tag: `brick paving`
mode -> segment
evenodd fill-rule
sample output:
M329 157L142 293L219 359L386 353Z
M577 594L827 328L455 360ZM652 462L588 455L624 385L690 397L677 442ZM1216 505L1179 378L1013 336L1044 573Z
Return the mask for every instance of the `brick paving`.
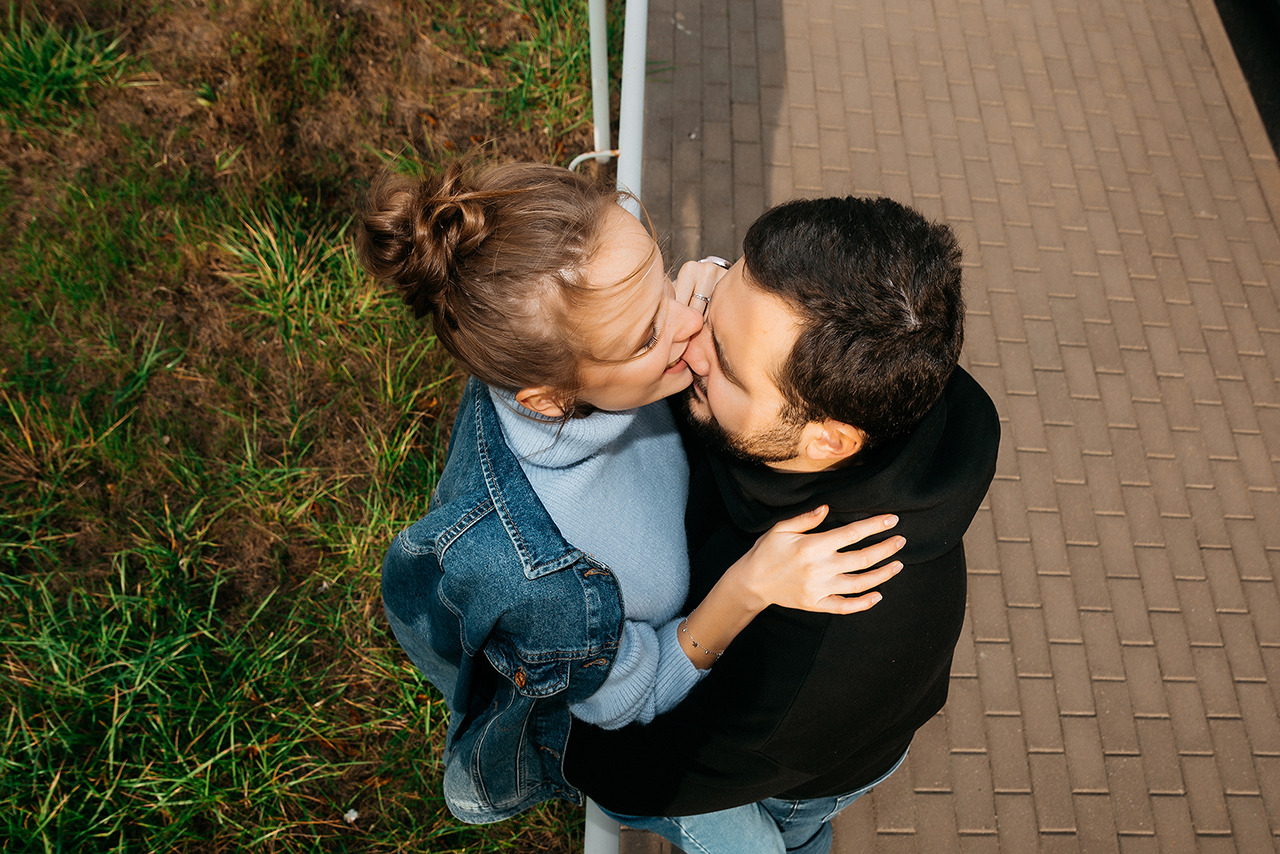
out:
M1280 838L1280 533L1280 231L1280 171L1211 0L652 0L644 202L669 245L671 264L710 253L735 256L746 227L765 206L793 197L849 193L890 195L954 226L966 251L968 334L963 362L993 396L1003 420L1004 441L996 480L966 539L970 560L969 617L955 659L949 704L917 737L908 765L838 822L836 852L1267 852ZM657 842L632 835L627 851L661 850Z

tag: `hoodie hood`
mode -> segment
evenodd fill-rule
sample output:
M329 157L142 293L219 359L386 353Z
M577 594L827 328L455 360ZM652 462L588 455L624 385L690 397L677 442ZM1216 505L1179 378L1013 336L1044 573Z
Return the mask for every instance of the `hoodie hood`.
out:
M880 538L901 534L908 542L896 557L910 564L930 560L956 547L982 501L994 474L1000 431L998 415L988 395L968 373L957 366L936 404L908 435L855 458L849 465L814 473L781 472L763 465L746 463L724 454L710 453L709 463L734 524L742 530L760 534L777 522L827 503L833 509L818 530L824 530L882 513L898 514L899 524Z

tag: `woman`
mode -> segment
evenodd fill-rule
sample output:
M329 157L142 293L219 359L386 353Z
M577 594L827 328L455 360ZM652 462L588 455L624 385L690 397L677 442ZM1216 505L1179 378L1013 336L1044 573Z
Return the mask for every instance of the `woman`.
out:
M878 517L821 534L803 535L825 516L825 507L774 527L690 612L682 614L689 570L683 530L689 468L665 398L693 379L681 355L702 324L701 311L688 305L694 284L710 288L721 271L707 264L686 264L679 277L683 299L665 273L656 243L638 221L616 204L619 196L565 169L514 163L467 177L455 166L440 180L393 179L373 192L363 226L360 255L372 273L395 284L418 316L430 316L440 344L472 375L455 422L448 461L426 517L396 537L383 566L384 603L392 630L413 661L443 693L451 711L443 789L452 812L467 822L497 821L551 796L580 801L560 770L571 715L608 728L647 721L678 703L758 612L771 605L847 614L873 606L880 594L860 595L898 572L897 562L860 575L847 575L887 560L904 542L898 536L856 553L837 550L895 524L893 517Z

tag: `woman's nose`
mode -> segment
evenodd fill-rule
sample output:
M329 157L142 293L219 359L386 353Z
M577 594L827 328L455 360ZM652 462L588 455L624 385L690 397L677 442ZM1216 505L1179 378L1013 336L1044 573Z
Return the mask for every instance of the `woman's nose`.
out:
M684 353L683 358L693 373L704 377L708 375L710 368L710 358L708 354L708 349L711 345L709 328L703 325L690 339Z

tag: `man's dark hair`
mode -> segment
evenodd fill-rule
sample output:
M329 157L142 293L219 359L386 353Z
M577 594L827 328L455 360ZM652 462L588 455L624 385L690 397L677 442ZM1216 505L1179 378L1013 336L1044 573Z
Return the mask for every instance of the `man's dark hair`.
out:
M928 222L920 213L889 199L848 197L790 201L768 210L748 229L743 246L748 283L785 300L798 313L802 326L793 350L775 379L787 403L784 419L801 422L831 418L858 427L867 434L867 448L897 438L913 428L938 399L959 358L963 337L963 303L960 249L949 226Z

